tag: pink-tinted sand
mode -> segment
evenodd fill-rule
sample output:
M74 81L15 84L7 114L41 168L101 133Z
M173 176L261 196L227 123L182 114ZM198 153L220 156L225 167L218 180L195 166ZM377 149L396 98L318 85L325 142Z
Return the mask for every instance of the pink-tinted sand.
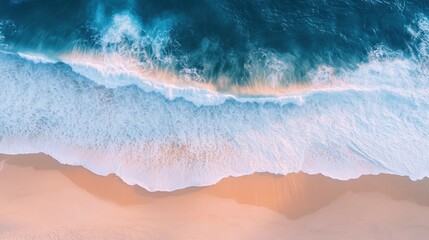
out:
M405 177L389 175L363 176L358 179L346 181L335 180L319 175L311 175L300 173L283 176L261 174L225 179L213 186L205 187L194 187L172 192L149 192L140 187L126 185L116 176L98 176L81 167L66 166L43 154L12 156L0 155L0 239L424 239L429 239L429 180L412 181Z

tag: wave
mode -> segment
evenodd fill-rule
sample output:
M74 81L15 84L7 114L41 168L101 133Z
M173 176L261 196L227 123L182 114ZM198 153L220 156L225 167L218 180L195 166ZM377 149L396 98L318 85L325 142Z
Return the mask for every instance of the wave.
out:
M173 73L176 78L187 83L209 85L217 90L228 92L232 89L237 93L252 93L255 89L262 94L302 84L309 84L313 80L311 73L323 65L332 67L354 69L359 64L368 60L368 53L380 44L410 56L417 50L410 42L412 35L406 26L414 26L416 14L429 14L429 4L425 0L408 1L386 1L348 0L332 2L309 0L299 3L288 0L252 1L243 0L201 1L194 0L180 4L167 0L126 1L122 0L103 1L99 0L78 1L70 0L46 0L44 4L33 1L0 1L0 44L16 52L30 52L55 58L64 54L76 53L87 53L104 56L110 54L131 58L139 68L152 75L162 72Z
M105 175L114 173L130 184L137 184L153 191L169 191L190 186L200 186L212 184L227 176L237 176L260 172L283 174L300 171L308 173L319 173L338 179L354 178L364 174L389 173L408 176L414 180L429 176L429 128L428 75L425 67L412 60L375 51L372 62L364 63L357 69L340 75L345 84L322 89L312 89L280 97L265 98L232 96L212 91L208 97L206 89L176 90L161 85L149 91L141 86L150 82L140 78L141 85L129 82L107 87L100 78L91 79L75 72L74 68L62 62L52 63L33 62L14 54L0 53L0 97L2 101L0 108L0 153L21 153L44 152L66 164L81 165L98 174ZM191 99L205 99L205 104L194 104ZM164 92L183 94L170 99ZM215 96L223 101L207 101Z
M243 52L225 52L226 46L203 36L193 49L174 45L187 43L176 39L185 34L173 27L185 17L177 15L143 20L130 10L113 11L108 18L104 4L91 0L97 10L88 29L94 29L89 35L95 38L87 49L85 44L64 44L66 36L28 40L37 42L37 47L23 46L22 39L29 37L19 30L20 18L0 22L0 46L10 52L0 51L0 152L9 154L43 152L52 156L62 163L82 166L100 175L116 174L129 184L137 184L151 191L169 191L192 186L210 185L225 177L246 175L256 172L283 174L301 171L312 174L319 173L338 179L350 179L365 174L387 173L408 176L413 180L429 176L429 45L429 22L425 15L417 14L414 20L401 28L400 47L393 47L395 41L388 38L375 45L373 40L357 44L351 32L330 32L334 38L344 38L349 45L327 51L316 51L313 47L303 60L293 51L250 43ZM335 51L345 51L351 51L343 55L354 64L330 64ZM223 0L222 13L232 17L240 8ZM48 40L73 47L67 50L54 51L54 46L46 46ZM209 69L220 64L220 70L201 72L193 60L200 63ZM276 12L260 11L266 21ZM10 7L29 4L33 1L15 1ZM311 56L315 58L310 67L301 65ZM366 50L354 52L348 48L354 44ZM203 30L212 25L201 27L192 21L193 30ZM241 40L241 30L235 29L231 34ZM259 41L268 32L257 33ZM249 18L237 16L236 21L244 21ZM306 80L299 79L303 70ZM402 20L405 15L393 15ZM269 29L269 33L275 35L275 29ZM403 11L395 4L395 11ZM51 31L68 32L55 28ZM147 5L156 8L155 2ZM220 34L225 30L215 29Z

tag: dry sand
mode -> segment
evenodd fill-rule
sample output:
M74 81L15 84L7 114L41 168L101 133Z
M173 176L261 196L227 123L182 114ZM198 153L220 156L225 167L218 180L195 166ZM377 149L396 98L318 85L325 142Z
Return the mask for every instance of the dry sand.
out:
M190 188L168 193L150 193L139 187L126 185L118 178L112 175L105 177L96 175L80 167L66 166L43 154L12 156L0 155L0 239L185 239L385 239L429 239L429 179L414 182L405 177L388 175L366 176L351 181L338 181L319 175L309 175L301 173L279 176L268 174L256 174L249 176L225 179L213 186L201 188Z

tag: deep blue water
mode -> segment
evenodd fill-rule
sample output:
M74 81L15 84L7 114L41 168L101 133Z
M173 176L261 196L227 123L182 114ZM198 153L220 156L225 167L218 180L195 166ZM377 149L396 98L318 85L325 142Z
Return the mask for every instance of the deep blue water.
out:
M418 51L411 40L412 36L407 28L414 23L420 14L429 15L429 1L340 0L336 1L307 0L303 1L281 0L191 0L183 1L163 0L3 0L0 3L0 29L3 34L3 47L17 51L28 51L54 56L77 48L86 50L114 51L126 49L143 62L149 62L152 70L167 69L199 81L218 83L221 79L226 80L226 85L244 85L263 79L277 82L284 85L296 82L309 81L308 73L319 66L324 65L343 68L354 68L358 64L367 60L369 52L381 45L395 51L400 51L407 55L413 55ZM139 38L130 36L129 32L120 32L121 42L106 41L104 37L117 16L123 16L137 26Z

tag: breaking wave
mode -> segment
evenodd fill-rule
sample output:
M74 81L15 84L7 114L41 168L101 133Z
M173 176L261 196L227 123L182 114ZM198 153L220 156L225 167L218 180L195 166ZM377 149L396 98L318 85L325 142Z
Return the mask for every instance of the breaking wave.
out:
M355 178L363 174L389 173L408 176L414 180L429 176L429 22L424 14L416 14L413 21L403 27L407 34L406 50L382 43L373 45L367 54L350 64L336 64L324 58L305 70L305 77L299 78L296 55L274 49L260 47L246 52L240 72L235 67L201 71L184 62L186 57L208 61L203 56L211 51L216 52L226 47L213 48L213 41L203 40L199 48L205 51L188 51L188 55L170 51L179 41L172 37L175 24L182 16L153 19L144 27L134 13L127 11L116 12L108 19L102 5L96 4L97 10L90 29L98 34L95 40L97 47L87 48L79 41L71 49L55 52L43 51L7 39L21 34L17 23L10 20L0 22L0 45L5 51L0 52L0 152L9 154L45 152L64 164L81 165L98 174L105 175L114 173L130 184L137 184L153 191L169 191L191 186L210 185L227 176L238 176L259 172L282 174L301 171L312 174L319 173L338 179ZM10 1L11 6L20 5L27 1ZM228 14L238 10L227 4ZM237 21L247 19L237 15ZM221 59L229 54L219 53Z

